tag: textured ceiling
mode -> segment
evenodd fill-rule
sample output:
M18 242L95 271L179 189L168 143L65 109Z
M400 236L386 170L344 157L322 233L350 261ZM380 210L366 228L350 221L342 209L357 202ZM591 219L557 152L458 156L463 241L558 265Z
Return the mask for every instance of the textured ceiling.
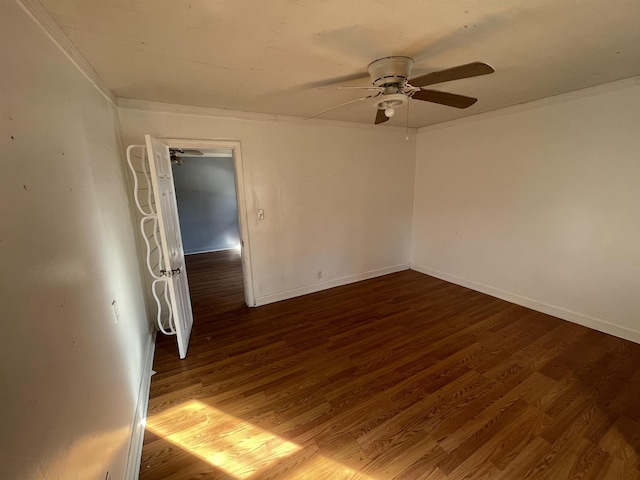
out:
M360 78L372 60L388 55L406 55L415 59L414 76L474 61L487 62L497 70L495 74L436 85L436 89L477 97L479 101L466 111L413 100L410 104L410 126L419 127L479 113L608 82L640 75L640 0L530 0L526 2L502 0L393 0L81 0L40 0L45 8L117 97L236 110L305 117L366 94L358 90L318 89L334 80L346 85L368 85L368 77ZM324 114L321 118L372 124L376 111L364 100ZM399 111L386 125L406 125L406 111Z

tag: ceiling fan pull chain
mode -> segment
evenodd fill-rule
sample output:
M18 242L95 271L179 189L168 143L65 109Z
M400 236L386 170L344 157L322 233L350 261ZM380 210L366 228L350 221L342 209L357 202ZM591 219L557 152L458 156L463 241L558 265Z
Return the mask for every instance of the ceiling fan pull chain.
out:
M409 107L410 103L411 102L407 103L407 107L406 126L406 135L405 140L409 141Z

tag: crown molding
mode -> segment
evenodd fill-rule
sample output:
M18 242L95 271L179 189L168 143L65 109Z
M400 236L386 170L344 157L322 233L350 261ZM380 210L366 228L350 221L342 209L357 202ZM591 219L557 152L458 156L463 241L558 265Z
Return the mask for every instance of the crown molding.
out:
M635 76L629 78L603 84L548 97L508 107L475 115L446 122L426 126L418 128L418 133L428 132L436 130L454 127L465 124L472 123L517 113L529 111L555 105L597 96L619 91L640 87L640 76Z
M115 106L117 106L117 101L115 96L93 68L85 59L77 48L63 31L57 24L38 0L16 0L17 4L45 31L52 41L67 57L74 65L104 97Z
M406 132L408 128L399 126L387 126L381 127L371 124L365 124L333 120L311 119L306 120L300 117L248 112L214 108L165 103L159 102L118 97L117 104L118 108L137 110L208 117L213 118L284 123L291 123L301 125L314 125L335 126L368 130L373 130L387 132L391 131ZM414 136L419 129L410 126L409 131Z

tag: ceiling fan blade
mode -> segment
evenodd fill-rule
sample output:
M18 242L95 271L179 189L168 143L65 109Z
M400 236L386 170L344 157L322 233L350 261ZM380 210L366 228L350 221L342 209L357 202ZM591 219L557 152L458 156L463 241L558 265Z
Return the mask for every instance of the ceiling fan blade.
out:
M389 117L386 116L385 113L384 109L378 109L376 114L375 121L374 123L377 125L385 122L389 120Z
M349 101L317 113L311 116L304 118L304 120L308 120L309 119L314 118L328 112L339 108L350 104L365 100L371 98L373 98L379 95L379 93L374 94L366 96Z
M462 109L467 108L477 102L476 98L432 90L421 90L413 94L411 98L424 101L430 102Z
M382 87L368 86L335 86L333 87L329 86L327 87L318 87L321 89L341 90L352 89L356 89L373 90L382 92L384 90Z
M183 153L186 155L193 156L202 156L203 154L204 153L199 150L191 149L183 149Z
M490 65L480 62L474 62L467 64L458 66L417 77L409 80L409 84L416 87L419 87L461 79L494 73L495 70Z

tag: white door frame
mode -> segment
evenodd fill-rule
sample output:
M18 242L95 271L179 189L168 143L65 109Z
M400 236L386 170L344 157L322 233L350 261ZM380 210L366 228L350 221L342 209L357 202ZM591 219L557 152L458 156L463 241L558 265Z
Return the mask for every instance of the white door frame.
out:
M250 307L256 306L253 284L253 275L251 257L250 241L248 225L247 192L245 188L243 163L241 151L241 142L229 140L210 140L155 137L166 143L170 148L191 149L226 149L232 151L234 166L236 194L238 210L239 230L242 249L242 262L245 303Z

